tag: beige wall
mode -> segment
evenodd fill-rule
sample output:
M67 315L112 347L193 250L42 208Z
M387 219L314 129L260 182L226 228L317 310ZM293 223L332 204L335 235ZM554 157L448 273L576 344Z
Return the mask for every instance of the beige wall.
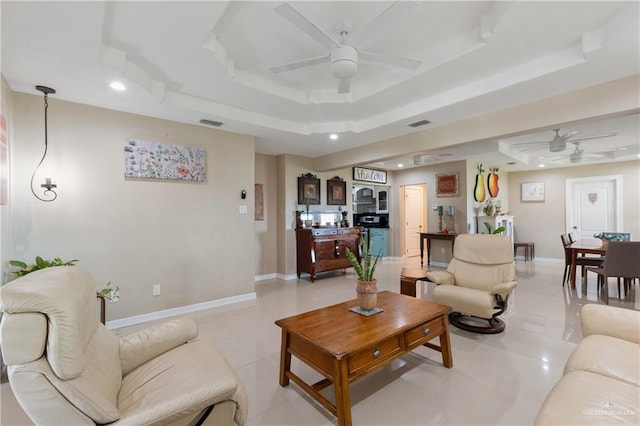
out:
M277 172L277 158L273 156L255 154L255 182L263 185L263 196L264 220L255 222L255 235L254 239L255 263L255 275L260 276L271 275L277 273L277 236L278 220L277 197L278 193Z
M536 257L563 259L564 254L560 241L560 234L566 233L565 204L565 180L573 178L618 175L623 175L623 224L624 232L630 232L634 240L640 239L640 208L639 199L640 177L640 160L597 165L561 168L524 172L510 173L509 192L513 194L510 204L510 209L514 216L514 225L518 241L531 241L535 243ZM521 182L545 182L545 203L521 203L520 198Z
M466 162L462 161L451 163L420 167L397 171L393 171L393 192L398 195L402 186L426 183L427 187L426 201L427 227L427 232L437 232L439 228L439 218L437 212L431 209L431 205L441 205L447 210L449 205L454 205L456 209L455 220L455 231L460 232L468 232L466 224L469 213L466 200L467 187ZM403 255L401 251L402 226L400 214L402 200L396 196L392 201L393 210L391 218L391 231L393 239L393 256L399 257ZM458 173L459 193L458 197L446 197L436 198L436 174ZM451 248L449 243L445 241L434 241L432 252L432 262L447 262L451 255ZM445 248L445 254L441 252L440 248Z
M49 258L80 259L78 265L89 270L95 277L100 288L108 280L121 287L121 301L108 307L109 320L254 292L255 252L248 244L256 238L254 230L254 138L246 136L60 101L51 96L49 102L49 154L36 181L40 182L46 174L52 176L58 185L58 199L51 203L39 202L29 191L29 178L43 151L43 97L14 93L12 110L14 130L11 142L11 179L12 257L30 261L37 255ZM125 179L123 175L123 142L130 137L206 149L206 183L155 180ZM161 285L161 296L152 297L152 285ZM239 214L239 205L248 205L248 214ZM242 188L249 192L246 200L239 199ZM7 238L3 232L3 245Z

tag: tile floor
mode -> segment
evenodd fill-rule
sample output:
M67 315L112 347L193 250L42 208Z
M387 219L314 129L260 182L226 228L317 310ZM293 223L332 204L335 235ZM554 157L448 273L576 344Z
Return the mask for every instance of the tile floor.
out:
M585 303L600 303L595 291L595 275L589 280L587 294L583 295L578 281L578 289L573 291L561 285L563 264L516 261L518 286L504 317L508 328L500 335L478 335L451 327L454 368L442 367L440 353L422 347L351 386L352 413L354 425L530 425L548 392L561 375L565 362L581 336L578 310ZM313 283L305 279L288 281L273 280L257 283L257 300L195 313L202 339L215 345L223 352L246 388L249 399L249 425L335 425L336 419L292 383L285 389L278 385L280 330L273 321L287 316L355 298L354 274L349 270L346 275L335 273L323 275ZM2 388L0 424L8 426L32 424L19 407L7 383ZM403 264L389 260L378 266L379 289L399 292L399 274ZM610 286L610 304L640 310L640 291L633 292L624 300L616 299L615 285ZM303 379L312 382L320 378L317 373L294 359L291 366ZM122 335L143 327L139 325L114 331ZM420 297L430 298L431 284L425 284Z

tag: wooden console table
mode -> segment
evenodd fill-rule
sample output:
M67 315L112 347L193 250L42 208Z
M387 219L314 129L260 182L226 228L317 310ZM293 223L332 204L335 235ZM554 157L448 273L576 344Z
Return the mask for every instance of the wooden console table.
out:
M456 233L445 233L440 232L436 233L420 233L420 266L423 267L424 247L424 240L427 239L427 256L428 258L427 263L430 264L431 257L430 255L431 245L430 240L434 239L441 240L447 240L451 241L452 252L453 252L455 241L455 239L458 234Z
M441 352L444 366L450 368L453 364L450 342L448 317L449 307L387 291L378 293L378 305L383 311L368 317L349 311L358 301L353 300L275 321L282 330L279 382L281 386L288 386L290 379L337 417L339 426L352 425L349 384L379 369L399 357L422 345ZM292 354L323 375L324 379L314 384L308 384L291 371L291 358ZM319 392L332 384L335 391L335 404ZM432 339L439 337L440 346L430 343Z

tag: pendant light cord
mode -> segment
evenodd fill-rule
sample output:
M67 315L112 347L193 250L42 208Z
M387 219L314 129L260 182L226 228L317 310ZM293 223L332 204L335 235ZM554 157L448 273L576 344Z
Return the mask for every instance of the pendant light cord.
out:
M37 195L33 188L33 182L37 171L43 162L47 154L48 146L48 139L47 130L48 126L47 121L48 97L48 93L44 92L44 118L45 136L44 141L45 147L43 155L40 161L34 170L31 179L31 190L34 196L38 199L45 202L49 202L54 201L57 197L57 193L50 188L45 187L44 196L50 196L49 193L53 194L53 198L47 199L42 198Z

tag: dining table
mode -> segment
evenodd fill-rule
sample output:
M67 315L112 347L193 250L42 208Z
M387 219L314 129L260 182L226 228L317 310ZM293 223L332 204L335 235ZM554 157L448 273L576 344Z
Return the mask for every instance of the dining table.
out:
M592 254L605 255L607 250L608 244L608 240L603 240L591 238L583 238L585 239L580 239L572 243L568 246L571 253L571 261L570 284L572 289L575 289L577 262L577 257L581 255Z

